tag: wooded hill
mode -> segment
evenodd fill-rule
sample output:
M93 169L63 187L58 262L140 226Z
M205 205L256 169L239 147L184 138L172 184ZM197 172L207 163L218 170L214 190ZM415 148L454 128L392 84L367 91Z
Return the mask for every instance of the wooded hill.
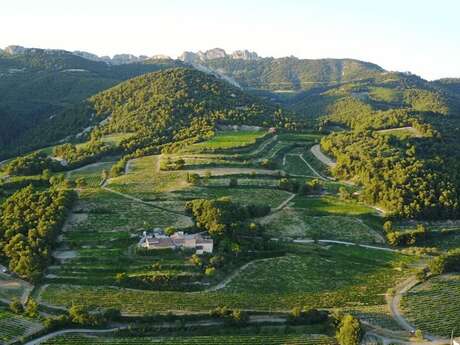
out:
M180 61L168 60L152 60L139 63L113 66L105 63L88 60L65 51L36 49L28 49L20 53L12 54L5 52L0 52L0 119L2 123L0 127L0 158L7 153L21 153L37 144L47 143L43 140L37 141L26 131L39 125L45 120L54 118L61 113L69 109L73 113L72 107L79 104L88 97L130 78L153 71L182 65ZM75 121L69 125L75 125L79 121ZM62 126L57 120L57 127Z
M233 79L243 88L269 90L273 91L280 90L286 90L297 91L310 89L315 86L322 85L331 85L360 79L364 79L377 76L385 72L380 66L371 63L350 59L299 59L295 57L275 58L263 58L255 60L234 59L229 57L212 59L199 63L209 68Z

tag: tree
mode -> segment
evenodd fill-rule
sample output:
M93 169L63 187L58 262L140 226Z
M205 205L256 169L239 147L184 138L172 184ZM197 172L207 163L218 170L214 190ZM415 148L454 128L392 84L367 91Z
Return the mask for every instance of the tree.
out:
M346 188L342 186L339 189L339 198L342 200L350 200L352 197L352 193Z
M385 233L389 233L392 232L393 228L393 224L392 221L388 220L389 221L385 221L384 225L383 223L383 228Z
M38 316L39 315L38 310L38 304L33 298L29 297L26 304L25 313L28 317L34 318Z
M340 323L338 330L336 334L336 339L340 345L358 345L360 342L363 335L363 332L361 324L359 320L351 315L348 314L343 317Z
M217 270L213 267L207 267L205 270L205 275L209 277L211 277L215 275L216 271Z
M18 314L22 314L24 311L23 305L19 299L15 297L16 298L13 298L9 305L9 308L13 313Z
M190 262L194 265L199 267L203 265L203 263L201 259L198 255L194 254L193 254L190 259Z
M165 230L165 234L169 236L173 235L177 230L175 230L177 229L171 226L168 227L166 227Z
M87 324L91 324L93 323L93 319L89 313L88 309L85 307L81 305L77 305L73 304L69 309L69 316L72 322L76 324L84 325Z

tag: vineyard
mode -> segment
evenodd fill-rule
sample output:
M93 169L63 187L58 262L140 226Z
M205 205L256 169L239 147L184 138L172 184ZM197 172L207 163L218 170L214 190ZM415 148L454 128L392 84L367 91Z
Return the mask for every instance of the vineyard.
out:
M4 308L0 307L0 344L3 342L8 342L18 337L40 330L42 327L42 325L36 321L31 320L21 316L16 315L8 311Z
M331 215L315 216L308 215L303 209L296 209L288 207L263 219L261 222L267 226L267 230L273 237L290 238L299 238L303 239L308 238L313 238L335 240L345 241L357 243L381 243L382 239L366 224L356 217L351 217Z
M47 303L68 306L75 301L83 301L92 307L115 307L127 314L142 314L150 312L166 312L170 311L185 312L208 311L220 305L243 309L287 311L298 305L314 308L331 308L345 306L359 306L382 305L384 301L384 292L410 273L410 269L400 270L401 266L412 262L413 258L399 254L378 252L357 247L334 246L323 248L300 246L293 246L291 250L299 252L297 256L275 259L269 259L268 263L251 265L233 280L223 291L190 293L166 291L165 292L132 290L109 287L98 287L50 284L41 294L42 301Z
M418 328L426 332L440 336L449 337L453 329L456 336L460 336L460 330L458 327L460 323L460 275L447 275L430 278L428 281L417 286L404 295L401 304L404 315L408 320Z
M158 337L97 337L89 336L69 335L51 339L41 344L46 345L70 345L74 344L83 345L87 344L96 345L120 345L129 344L148 345L152 344L171 345L241 345L245 344L260 345L281 345L285 344L294 345L335 345L336 342L334 338L322 335L274 335L268 334L266 335L226 335L204 336Z

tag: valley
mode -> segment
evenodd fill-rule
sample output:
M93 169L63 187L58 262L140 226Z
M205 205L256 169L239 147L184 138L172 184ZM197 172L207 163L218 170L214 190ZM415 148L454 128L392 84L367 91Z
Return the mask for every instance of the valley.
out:
M239 80L246 88L238 88L222 79L187 66L165 68L112 84L84 96L84 107L66 109L55 122L45 121L23 132L50 131L41 142L22 146L21 154L2 145L8 160L1 162L0 207L0 344L272 344L345 345L337 334L352 326L361 341L385 344L447 344L460 319L457 306L459 261L459 218L458 135L457 95L414 76L384 71L376 65L346 61L357 69L338 83L335 69L318 91L315 87L295 91L297 95L270 101L266 97L274 82L269 80L255 92L260 80ZM207 65L235 76L240 66L229 57L206 60ZM273 62L262 58L255 70ZM205 250L202 244L190 241L198 239L212 248ZM83 135L82 126L92 125Z

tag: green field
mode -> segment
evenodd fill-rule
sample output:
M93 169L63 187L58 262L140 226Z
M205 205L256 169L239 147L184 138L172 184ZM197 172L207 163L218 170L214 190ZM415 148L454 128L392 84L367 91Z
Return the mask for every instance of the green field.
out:
M264 137L268 133L262 129L258 131L229 131L217 132L214 137L206 141L194 144L189 148L188 147L187 151L197 152L209 150L214 150L233 149L255 144L257 139Z
M405 317L419 329L426 332L447 338L449 338L453 329L455 336L460 336L460 274L434 277L426 282L417 286L404 295L401 303L401 307Z
M384 293L398 281L408 275L409 271L398 269L402 263L409 263L413 261L412 257L391 253L365 249L358 247L335 246L319 247L299 245L291 248L296 255L278 259L269 259L270 265L255 263L249 266L250 276L244 271L222 291L189 293L181 292L159 292L121 289L101 286L97 287L51 284L41 294L41 300L52 304L69 306L74 301L81 301L93 307L115 307L129 314L142 314L150 312L165 312L169 311L182 312L207 311L221 305L243 309L288 311L295 306L301 306L321 308L374 306L384 304Z
M335 196L323 196L319 197L311 196L298 196L293 199L293 206L291 207L304 209L307 214L316 216L323 215L334 215L357 216L374 214L375 210L365 205L350 201L343 201Z

